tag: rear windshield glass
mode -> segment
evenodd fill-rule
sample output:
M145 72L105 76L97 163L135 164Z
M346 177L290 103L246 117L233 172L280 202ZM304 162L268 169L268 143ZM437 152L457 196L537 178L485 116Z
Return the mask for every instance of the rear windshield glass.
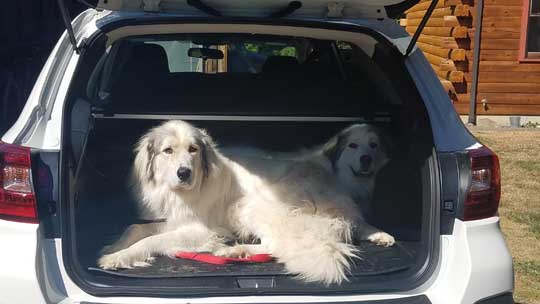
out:
M402 103L394 92L393 85L376 62L359 47L349 42L298 37L248 34L184 34L180 35L161 35L129 37L116 41L108 59L110 68L105 70L110 75L105 75L100 95L109 98L102 103L119 112L166 112L185 113L192 112L244 114L261 114L334 115L350 115L355 112L363 113L367 111L384 110L378 106Z
M261 73L265 62L271 57L278 57L290 63L304 63L308 54L314 52L316 47L304 39L260 39L239 38L219 39L198 40L197 38L180 38L176 39L166 38L139 38L125 39L122 43L121 51L124 62L115 68L122 69L131 64L141 64L145 61L157 63L158 61L165 62L169 72L173 73L186 72L213 73L229 72L244 73ZM162 63L156 66L164 66Z

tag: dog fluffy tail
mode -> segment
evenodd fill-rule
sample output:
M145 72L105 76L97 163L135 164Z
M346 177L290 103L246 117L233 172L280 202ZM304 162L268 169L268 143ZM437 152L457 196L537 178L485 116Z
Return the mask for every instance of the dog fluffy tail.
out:
M335 283L340 283L347 278L353 258L358 258L358 251L351 243L352 226L344 220L310 216L294 215L289 217L281 228L276 231L274 226L274 233L280 231L279 235L269 238L272 244L268 244L271 252L280 262L285 264L287 271L293 274L298 274L299 278L308 282L321 282L327 285Z

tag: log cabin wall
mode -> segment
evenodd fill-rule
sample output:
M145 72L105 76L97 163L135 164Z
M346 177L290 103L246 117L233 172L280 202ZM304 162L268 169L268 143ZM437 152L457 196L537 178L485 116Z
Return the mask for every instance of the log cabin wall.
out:
M523 21L522 15L524 7L528 0L484 0L479 70L478 91L476 102L478 115L540 115L540 61L520 61L519 52ZM471 88L476 9L476 0L440 0L420 38L417 45L422 50L447 91L457 111L461 114L468 114ZM423 0L406 12L406 18L399 21L412 36L429 5L430 1Z

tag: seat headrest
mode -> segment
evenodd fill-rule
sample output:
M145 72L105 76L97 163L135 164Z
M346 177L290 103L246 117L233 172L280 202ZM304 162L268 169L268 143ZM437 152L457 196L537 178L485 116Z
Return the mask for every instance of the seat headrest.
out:
M140 44L133 47L131 56L125 67L125 71L129 71L129 73L148 73L148 76L162 76L167 75L169 71L167 55L162 46L154 44Z
M262 73L266 74L267 73L286 73L289 71L298 69L299 64L298 60L294 57L288 56L269 56L263 65L262 69Z

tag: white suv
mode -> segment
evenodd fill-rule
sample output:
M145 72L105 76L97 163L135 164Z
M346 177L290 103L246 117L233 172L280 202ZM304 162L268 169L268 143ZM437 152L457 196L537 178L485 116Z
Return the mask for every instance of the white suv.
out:
M95 8L89 9L74 19L50 55L16 124L2 138L0 144L0 303L458 303L513 303L513 263L499 227L500 174L497 156L479 142L464 128L441 84L415 42L394 20L399 14L418 1L400 0L314 1L258 1L100 0ZM220 144L247 145L269 150L286 151L319 144L346 126L358 122L374 124L386 129L393 139L389 163L377 176L370 221L396 237L396 246L386 248L359 243L363 259L356 261L347 282L328 286L298 281L277 263L216 266L161 257L150 267L111 271L98 268L95 263L103 246L113 241L129 224L140 223L127 183L134 143L148 128L166 119L184 119L207 129ZM195 46L206 51L196 54L189 51Z

